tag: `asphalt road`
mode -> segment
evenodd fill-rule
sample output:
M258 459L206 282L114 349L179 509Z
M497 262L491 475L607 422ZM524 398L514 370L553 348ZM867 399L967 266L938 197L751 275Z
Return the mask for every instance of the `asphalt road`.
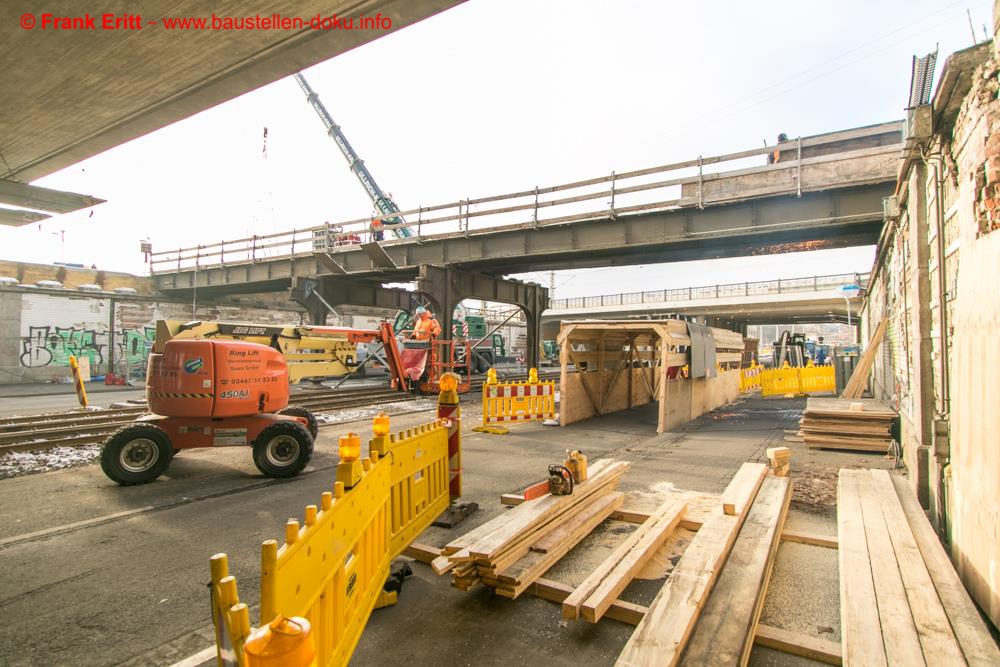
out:
M251 621L257 623L260 542L281 536L286 518L298 516L332 486L336 436L350 428L366 434L369 425L358 423L322 429L312 464L299 478L281 482L260 477L246 449L204 450L177 455L166 477L146 486L120 488L105 478L96 464L0 481L0 626L0 665L169 665L210 645L209 557L226 551L243 600L251 604ZM744 460L758 460L798 418L801 401L750 401L702 418L674 433L655 436L655 412L649 408L593 420L563 429L534 424L518 426L507 437L471 433L474 406L469 402L464 432L465 497L480 503L482 510L453 532L431 527L419 540L441 545L453 534L463 533L501 511L497 498L544 476L545 464L561 460L567 447L583 447L592 460L606 454L634 462L622 486L633 498L648 498L663 483L717 494ZM421 564L415 564L416 575L406 582L399 605L373 614L355 654L354 665L511 664L521 660L556 665L611 664L632 629L614 621L564 626L557 607L539 599L501 600L483 590L462 594ZM779 553L779 569L790 572L776 590L799 586L794 572L810 570L810 596L792 596L776 609L765 607L765 617L803 632L828 625L834 635L815 635L836 641L839 636L836 566L815 573L810 554L785 556L786 544ZM793 512L789 525L835 535L832 512ZM830 469L845 464L879 465L881 458L846 454L825 460L806 459ZM660 584L640 581L625 592L636 602L649 602ZM799 664L790 657L758 649L754 664ZM393 418L394 429L431 419L431 412ZM585 570L559 571L552 574L571 584Z

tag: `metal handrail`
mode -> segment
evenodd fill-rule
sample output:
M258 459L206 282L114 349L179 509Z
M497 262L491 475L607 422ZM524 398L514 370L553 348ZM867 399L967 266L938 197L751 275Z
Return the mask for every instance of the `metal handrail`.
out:
M749 296L803 292L812 292L835 289L847 284L853 284L867 288L871 273L848 273L788 279L722 284L716 285L590 296L549 300L549 310L564 310L605 306L616 306L649 304L710 298L723 298L735 296Z
M150 272L159 273L200 270L212 267L310 256L317 252L341 253L372 239L371 220L405 216L416 221L394 226L412 228L416 235L408 239L381 240L384 247L457 235L467 236L513 229L541 228L547 225L566 224L630 213L723 203L751 196L800 194L797 176L803 167L850 159L863 159L898 150L898 144L845 151L803 158L799 156L773 164L705 173L703 166L748 159L777 151L796 156L800 142L796 139L779 144L625 172L613 172L609 175L558 185L478 198L473 198L349 221L151 253ZM787 182L762 190L728 193L708 197L702 196L701 185L722 179L763 172L788 172ZM900 131L900 121L801 139L802 147L821 146L868 136L875 136ZM664 192L637 199L629 195L698 184L697 196ZM540 211L558 206L564 214L546 218L538 216ZM676 177L652 181L648 177L669 172L679 172ZM603 199L609 203L599 208L587 207L584 203ZM555 199L550 196L576 189L576 194ZM837 183L821 183L815 187L827 188ZM443 213L435 217L424 217L433 212ZM895 174L886 174L887 180L894 179Z

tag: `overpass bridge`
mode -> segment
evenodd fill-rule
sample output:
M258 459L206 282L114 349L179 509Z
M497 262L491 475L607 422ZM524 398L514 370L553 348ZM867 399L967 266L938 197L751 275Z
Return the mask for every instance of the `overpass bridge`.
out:
M347 305L411 308L416 297L431 303L449 332L452 307L467 297L515 304L526 312L530 352L534 352L547 299L545 288L499 277L505 274L541 270L624 265L772 253L875 244L883 223L882 199L893 194L904 123L897 121L794 139L778 144L560 184L418 208L401 212L415 236L377 242L370 237L371 217L154 253L150 263L157 289L177 296L272 292L287 290L322 323L330 306ZM417 281L417 293L381 287L384 282ZM777 151L781 158L775 164L759 164L767 154Z
M652 319L679 315L703 318L709 325L737 329L752 324L788 324L802 322L847 322L849 302L852 322L856 322L863 299L859 294L847 300L839 290L844 285L868 286L869 273L841 274L657 290L551 300L548 308L542 316L542 333L545 338L554 338L562 320L581 319Z

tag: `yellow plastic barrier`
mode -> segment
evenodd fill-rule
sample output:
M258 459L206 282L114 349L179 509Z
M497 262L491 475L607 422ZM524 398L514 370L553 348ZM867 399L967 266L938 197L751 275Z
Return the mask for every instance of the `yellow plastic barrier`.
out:
M283 545L272 539L262 544L260 625L266 625L279 616L304 618L310 623L316 651L316 666L347 665L372 609L394 601L394 594L382 594L391 562L449 505L449 423L442 419L390 436L384 417L377 417L374 425L376 436L369 442L369 458L358 461L343 456L354 447L355 434L344 435L337 479L352 481L351 489L342 480L322 495L321 504L306 506L304 526L292 518L286 525ZM228 575L223 553L212 559L213 618L216 628L219 665L246 665L244 644L250 632L248 615L236 596L235 579Z
M489 370L487 381L483 386L482 425L473 430L490 432L505 433L506 429L492 425L555 418L555 381L538 381L537 369L531 368L527 381L502 383L496 382L496 374L493 368Z
M833 366L808 366L799 369L800 385L800 389L802 393L835 392L836 388L835 370Z
M755 389L759 389L761 385L760 377L763 367L759 365L754 361L749 368L740 369L740 374L739 387L741 392L749 391Z
M835 372L833 366L808 366L801 368L793 368L789 367L763 370L760 375L760 386L762 396L767 396L793 394L809 394L835 391Z

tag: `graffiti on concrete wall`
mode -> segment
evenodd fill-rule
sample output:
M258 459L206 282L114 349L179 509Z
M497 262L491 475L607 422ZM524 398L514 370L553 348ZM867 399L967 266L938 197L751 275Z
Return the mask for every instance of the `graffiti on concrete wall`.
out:
M20 362L23 367L36 368L52 366L69 366L69 357L87 358L92 369L98 369L107 359L110 345L114 345L114 357L117 362L129 365L145 365L155 336L155 327L143 327L116 331L112 342L107 329L42 325L28 327L29 331L22 339Z

